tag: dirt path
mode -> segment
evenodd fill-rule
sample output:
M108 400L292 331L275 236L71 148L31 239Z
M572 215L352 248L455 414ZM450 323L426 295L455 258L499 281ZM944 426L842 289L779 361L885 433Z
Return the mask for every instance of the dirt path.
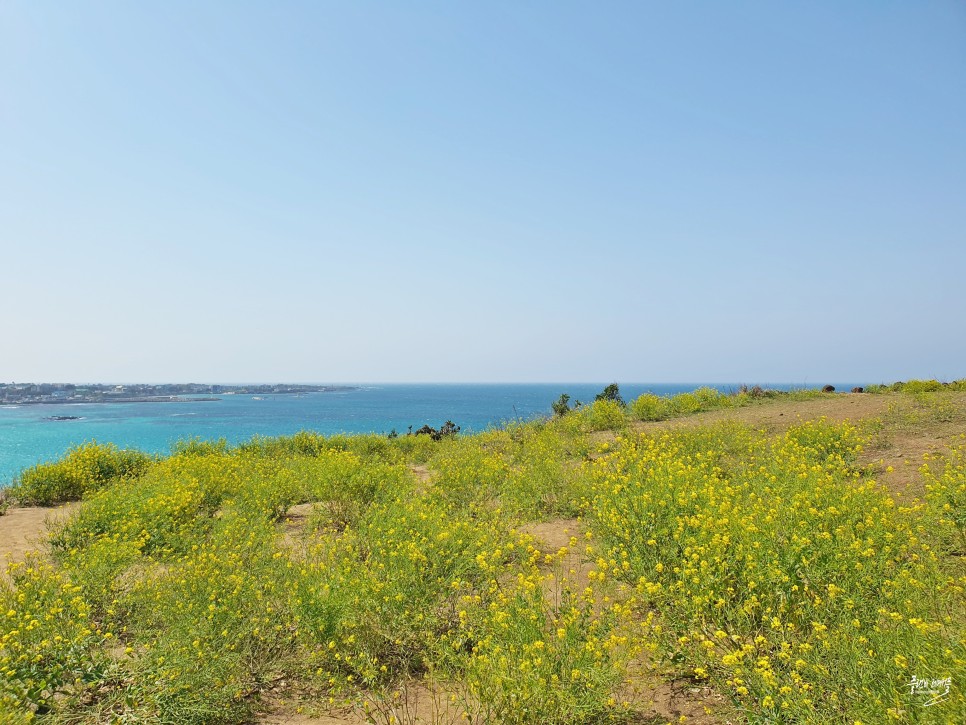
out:
M277 708L277 712L262 715L257 721L261 725L362 725L369 723L404 725L465 725L467 721L461 708L451 700L443 687L431 686L421 681L409 681L399 685L398 696L386 701L369 700L367 704L336 713L322 713L314 715L286 712L284 706ZM306 709L313 709L310 703Z
M257 721L262 725L358 725L368 722L363 718L352 715L348 715L344 718L329 716L312 717L307 715L297 714L289 714L282 713L278 714L270 714L262 717Z
M728 420L743 422L770 431L781 431L801 421L825 417L832 421L856 420L880 417L887 413L891 401L898 396L891 395L852 394L848 393L804 401L790 401L779 398L742 408L717 410L665 421L634 423L633 428L640 431L650 431L683 427L690 427Z
M568 587L579 592L590 584L589 573L594 567L581 553L581 549L584 529L579 520L562 518L544 522L540 522L526 525L519 530L534 537L534 545L544 557L553 557L555 562L551 565L544 563L540 565L544 571L543 590L546 601L556 606L560 604L562 592ZM559 555L564 548L566 553Z
M47 523L61 520L77 509L80 503L71 503L57 508L37 507L12 507L0 519L0 576L5 576L7 564L22 559L27 552L33 550L44 550L47 530Z

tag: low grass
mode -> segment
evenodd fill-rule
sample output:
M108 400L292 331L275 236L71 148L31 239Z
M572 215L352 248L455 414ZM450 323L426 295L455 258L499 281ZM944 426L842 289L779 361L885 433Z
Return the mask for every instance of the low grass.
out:
M636 434L629 425L655 402L644 395L627 408L607 399L555 418L467 436L325 437L310 433L231 446L192 440L134 470L78 465L76 452L55 465L76 470L84 506L50 533L50 557L33 556L10 567L10 581L0 581L0 722L238 723L251 721L282 696L316 712L353 709L361 720L390 722L402 692L415 682L445 683L448 709L472 723L607 723L652 721L659 713L625 693L632 662L715 690L727 703L706 717L722 722L966 722L963 552L966 548L966 440L929 457L921 468L924 497L900 504L858 463L870 434L853 424L811 420L772 434L734 422ZM558 551L542 552L526 527L579 515L582 534ZM679 415L767 399L697 392L658 400ZM940 701L909 685L913 678L952 684ZM561 576L558 569L577 555L590 569L584 578ZM288 511L308 503L298 525L287 521ZM915 393L896 398L914 410L921 404ZM428 481L412 473L416 466L433 472Z

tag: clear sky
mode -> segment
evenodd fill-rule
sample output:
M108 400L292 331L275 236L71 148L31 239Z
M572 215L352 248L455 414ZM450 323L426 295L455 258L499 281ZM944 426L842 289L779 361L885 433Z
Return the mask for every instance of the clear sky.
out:
M966 376L966 5L962 2L428 2L71 2L0 0L0 381L334 381L745 381L816 382Z

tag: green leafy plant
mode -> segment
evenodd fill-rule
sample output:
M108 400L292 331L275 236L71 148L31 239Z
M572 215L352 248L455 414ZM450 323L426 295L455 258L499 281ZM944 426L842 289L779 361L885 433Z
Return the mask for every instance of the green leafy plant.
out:
M75 500L124 478L137 478L150 469L153 458L139 451L118 449L115 445L91 442L71 449L60 461L39 464L25 470L17 477L11 490L11 495L23 505L48 505Z
M459 433L461 427L448 420L438 429L433 428L427 424L417 430L412 434L418 436L423 435L428 436L435 441L439 441L445 438L452 437Z
M570 397L568 394L564 393L555 401L550 405L555 416L561 417L567 414L571 410L570 403Z
M628 424L624 406L616 401L608 399L599 399L581 410L582 415L591 431L614 430L623 429Z

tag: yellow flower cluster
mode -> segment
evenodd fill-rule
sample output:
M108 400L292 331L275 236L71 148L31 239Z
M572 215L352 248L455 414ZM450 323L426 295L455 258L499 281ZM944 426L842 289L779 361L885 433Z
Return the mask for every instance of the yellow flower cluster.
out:
M935 454L926 454L925 461L920 469L925 483L926 498L934 513L935 523L940 532L942 544L947 551L959 556L966 554L966 433L960 436L959 444L951 449L943 461Z
M592 496L586 501L586 516L606 546L599 569L636 583L639 594L659 610L667 627L666 651L689 661L699 677L707 676L747 706L767 717L827 721L840 719L842 712L882 712L904 698L909 706L909 670L930 674L964 672L962 631L948 613L963 589L943 573L936 552L923 535L922 507L901 508L886 492L850 465L862 445L855 427L819 422L802 424L775 438L733 425L622 440L616 451L587 464L594 482ZM951 711L964 707L961 694L941 705Z
M50 505L80 498L86 494L123 479L133 479L143 474L151 466L152 458L138 451L120 450L112 444L100 445L93 441L73 448L59 461L40 464L27 469L18 476L11 494L23 504L32 505Z
M591 586L577 592L567 586L548 597L548 577L535 567L501 586L495 586L492 597L466 596L463 600L458 641L471 652L465 667L465 683L483 722L522 723L573 723L576 712L590 721L615 709L614 691L622 679L628 659L640 649L629 637L632 609L598 595Z
M91 608L82 595L80 588L49 564L31 555L25 562L10 565L7 572L15 586L0 583L0 674L0 713L19 710L27 715L50 708L56 698L82 690L84 679L94 675L103 664L97 648L109 634L103 633L91 615Z

